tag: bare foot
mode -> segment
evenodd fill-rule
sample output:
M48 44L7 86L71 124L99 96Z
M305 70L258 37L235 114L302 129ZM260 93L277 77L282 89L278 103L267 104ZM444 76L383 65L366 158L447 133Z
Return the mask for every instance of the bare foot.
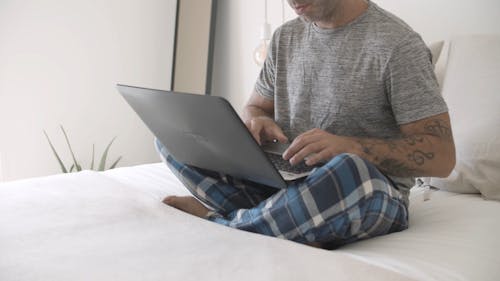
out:
M191 196L169 196L164 199L163 202L164 203L180 210L201 218L205 218L207 214L210 210L203 205L197 200Z

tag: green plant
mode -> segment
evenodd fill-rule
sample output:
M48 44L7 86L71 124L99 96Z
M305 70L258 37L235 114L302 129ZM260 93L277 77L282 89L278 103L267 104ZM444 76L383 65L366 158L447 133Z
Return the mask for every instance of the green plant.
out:
M66 131L61 124L60 127L64 136L69 149L69 151L72 157L73 163L69 169L67 169L56 150L49 137L45 130L43 131L52 150L60 166L63 173L70 173L74 171L78 172L82 171L82 167L76 158L70 143ZM107 146L104 151L100 159L99 166L97 167L97 171L102 171L106 170L105 165L106 167L106 162L109 150L116 137L114 137ZM90 170L94 170L95 154L95 146L93 143L92 148L92 158L91 163ZM118 163L122 158L122 156L119 156L108 169L114 169Z

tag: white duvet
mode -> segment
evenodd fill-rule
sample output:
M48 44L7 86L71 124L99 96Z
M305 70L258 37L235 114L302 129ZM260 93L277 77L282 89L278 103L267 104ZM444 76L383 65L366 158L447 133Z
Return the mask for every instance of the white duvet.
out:
M161 203L161 199L170 194L188 194L180 183L162 163L111 170L103 173L87 171L75 174L59 175L0 184L0 280L276 280L499 280L500 273L499 242L497 235L500 231L500 202L483 201L479 196L434 192L430 201L423 201L422 192L417 189L412 192L410 214L410 230L357 243L332 251L318 249L283 240L228 228L188 215Z

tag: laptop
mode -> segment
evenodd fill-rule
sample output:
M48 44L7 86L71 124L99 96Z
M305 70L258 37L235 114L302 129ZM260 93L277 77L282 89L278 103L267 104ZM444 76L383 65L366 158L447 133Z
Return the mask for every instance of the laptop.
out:
M276 142L271 142L260 147L229 102L222 97L184 93L143 88L118 84L117 89L150 130L176 160L189 165L226 174L236 178L244 179L280 189L288 187L286 182L307 176L314 168L302 163L293 167L280 156L289 145Z

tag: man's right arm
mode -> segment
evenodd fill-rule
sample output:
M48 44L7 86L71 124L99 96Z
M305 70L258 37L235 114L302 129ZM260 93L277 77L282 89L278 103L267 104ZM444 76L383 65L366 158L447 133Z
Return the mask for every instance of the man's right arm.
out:
M270 141L277 140L283 143L287 142L288 140L279 126L274 121L274 101L263 97L254 90L250 98L244 108L243 115L243 121L253 136L260 145L265 141Z

